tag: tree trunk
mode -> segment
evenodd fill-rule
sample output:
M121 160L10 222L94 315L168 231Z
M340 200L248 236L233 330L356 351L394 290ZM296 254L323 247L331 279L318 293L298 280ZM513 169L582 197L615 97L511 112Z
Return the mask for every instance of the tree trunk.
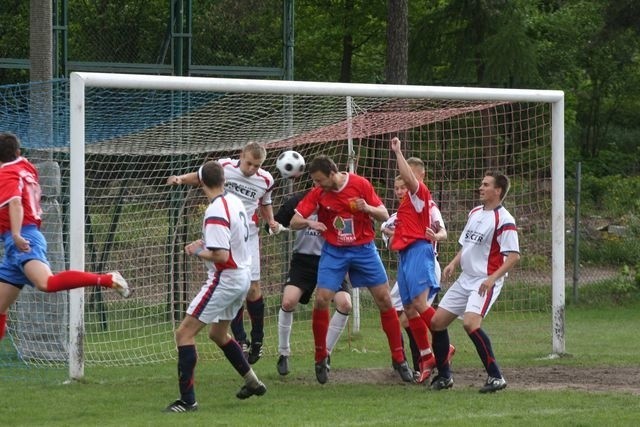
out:
M386 60L385 79L387 84L407 84L408 74L408 0L388 0L387 39Z
M352 64L354 48L353 41L353 24L354 0L345 0L343 14L344 12L343 25L343 35L342 42L343 48L340 75L340 82L348 83L351 82L352 74Z

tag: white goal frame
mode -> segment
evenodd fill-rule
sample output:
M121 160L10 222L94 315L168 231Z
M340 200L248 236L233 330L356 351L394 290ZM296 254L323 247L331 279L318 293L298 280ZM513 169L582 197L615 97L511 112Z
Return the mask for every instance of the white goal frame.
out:
M69 249L71 269L85 270L85 87L132 89L141 89L261 93L267 94L294 95L299 94L353 97L408 98L423 98L480 101L541 102L551 104L551 146L552 248L552 356L565 354L565 238L564 223L565 219L564 202L564 92L556 90L538 90L394 85L258 80L96 73L75 72L70 75L70 223ZM84 357L82 345L84 336L84 289L70 290L69 313L69 375L72 380L82 378L84 374ZM358 306L357 298L354 302L354 316Z

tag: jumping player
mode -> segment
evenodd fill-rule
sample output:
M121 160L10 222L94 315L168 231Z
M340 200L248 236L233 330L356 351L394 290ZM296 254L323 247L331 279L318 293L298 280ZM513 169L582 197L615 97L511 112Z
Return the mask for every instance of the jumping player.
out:
M398 271L398 287L411 332L420 352L419 368L420 372L417 382L422 384L431 374L431 367L435 365L435 360L429 344L428 333L431 319L435 311L427 301L438 293L440 287L435 275L435 258L433 244L433 231L430 226L429 203L431 199L430 191L424 183L424 164L418 159L413 160L415 166L411 166L402 153L400 140L395 136L390 143L390 148L396 155L399 172L409 192L401 200L397 213L397 223L390 246L392 250L398 251L399 260ZM427 238L427 232L431 237Z
M354 173L340 173L335 163L328 157L323 155L315 158L309 165L309 173L315 185L298 205L290 225L292 229L308 228L321 232L325 238L318 269L318 281L312 319L315 347L315 371L318 382L322 384L327 381L329 369L326 340L329 323L329 305L335 294L340 288L346 273L354 287L367 287L380 311L382 327L387 337L394 367L405 382L413 382L413 374L406 360L402 349L400 325L396 311L391 304L386 272L374 243L375 232L372 219L382 221L388 219L388 212L369 181ZM317 221L308 218L317 212Z
M266 157L266 150L260 144L253 142L245 145L238 159L223 158L217 161L223 166L225 175L225 189L240 198L250 219L249 226L249 246L252 258L251 271L251 286L247 296L246 303L252 326L250 343L247 338L243 323L243 305L230 325L235 338L241 346L250 364L256 363L262 355L262 350L264 335L264 313L265 307L260 285L260 263L259 240L259 214L273 231L278 231L278 224L274 221L271 197L274 181L272 175L261 167ZM200 185L197 173L189 173L184 175L169 177L167 181L168 185L176 185L185 184L193 186Z
M4 257L0 266L0 340L4 337L8 309L16 300L25 284L32 286L43 292L55 292L90 286L101 286L113 289L125 298L130 297L130 288L119 272L100 274L70 270L52 274L46 255L47 251L47 243L40 230L42 210L40 204L41 193L38 172L34 165L21 155L20 142L16 135L9 133L0 133L0 226L0 231L4 244Z
M425 233L432 242L434 247L434 257L435 274L437 282L440 283L441 275L441 270L437 255L437 246L438 242L447 239L447 233L442 215L436 203L431 199L429 203L430 227ZM411 332L401 299L398 287L398 282L396 281L390 292L393 305L398 312L399 319L408 337L409 341L413 364L413 368L417 373L416 378L419 379L420 373L420 352ZM390 239L392 239L395 232L397 217L397 213L393 213L381 226L381 230L384 243L388 248ZM406 195L408 190L401 176L397 176L394 181L394 192L398 200L402 200ZM419 167L424 163L416 158L410 158L406 161L413 167ZM452 344L450 347L449 358L453 357L455 353L455 348ZM437 294L434 294L429 297L428 304L431 305ZM432 371L435 367L435 360L432 359L434 364L429 366Z
M235 396L240 399L245 399L255 395L261 396L267 392L265 385L259 380L244 356L240 346L228 333L230 323L243 303L250 286L250 276L251 256L247 241L249 237L247 232L249 219L242 203L237 196L224 191L225 174L222 166L214 161L209 161L200 168L198 175L204 193L210 201L204 215L202 234L202 238L191 243L185 247L185 253L203 259L208 268L207 279L200 291L190 304L185 317L174 334L178 351L178 367L180 398L169 405L164 411L169 412L185 412L197 410L198 406L195 395L194 380L194 372L197 360L196 344L195 337L206 325L210 324L209 336L223 352L228 361L244 379L245 383Z
M508 177L498 172L486 172L478 191L482 205L470 210L467 223L459 239L461 248L453 259L443 270L443 278L449 278L459 264L462 272L443 297L432 320L433 345L437 363L438 375L432 382L431 387L434 391L453 387L453 380L446 356L449 345L449 338L447 327L458 317L462 317L464 329L473 343L488 375L486 382L480 389L481 393L493 392L504 389L507 385L494 356L490 339L481 327L482 321L499 295L503 285L505 274L520 260L518 235L514 217L501 205L509 190L510 185Z

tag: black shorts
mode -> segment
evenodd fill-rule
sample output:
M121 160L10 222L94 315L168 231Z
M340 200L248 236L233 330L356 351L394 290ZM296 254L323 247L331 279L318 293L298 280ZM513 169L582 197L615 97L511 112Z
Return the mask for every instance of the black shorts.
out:
M291 260L289 274L283 286L291 285L297 287L303 291L299 302L306 305L310 300L311 296L317 285L317 278L318 266L320 257L315 255L302 254L298 253L293 253ZM339 291L350 292L350 286L345 278Z

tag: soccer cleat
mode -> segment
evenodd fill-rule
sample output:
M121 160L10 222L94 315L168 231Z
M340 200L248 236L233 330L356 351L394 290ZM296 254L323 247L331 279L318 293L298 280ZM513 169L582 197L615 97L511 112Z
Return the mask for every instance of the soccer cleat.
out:
M490 393L498 391L503 389L507 387L506 381L501 377L497 378L493 377L488 377L484 385L480 388L479 393Z
M409 366L406 360L402 361L404 362L399 362L393 361L392 365L394 370L400 375L401 379L405 382L414 382L414 374L412 370Z
M455 346L454 346L450 344L449 346L449 350L446 362L449 364L451 364L452 359L455 354L456 350Z
M263 354L262 349L262 343L260 342L253 342L255 343L251 343L247 359L249 363L250 364L254 364L261 358Z
M416 382L420 384L427 380L431 375L432 371L435 366L435 358L432 356L427 359L420 361L419 375Z
M238 343L240 346L242 350L244 356L246 360L248 360L250 348L250 344L246 341L239 341Z
M287 375L289 372L289 363L288 361L289 357L285 355L280 355L277 362L277 370L280 375L283 376Z
M324 384L327 382L330 369L328 362L328 357L326 357L320 361L315 363L315 371L317 380L320 384Z
M267 388L262 382L258 381L258 385L255 387L251 387L247 384L243 385L240 389L236 394L236 398L244 400L254 395L258 396L262 396L267 392Z
M439 375L434 378L435 379L431 382L430 389L433 390L437 391L441 390L448 389L453 387L453 378L451 377L444 377Z
M178 399L166 407L163 412L186 412L197 411L198 407L197 401L192 404L189 404L180 399Z
M131 295L131 291L127 282L119 272L116 271L109 273L112 278L112 289L119 293L123 298L127 298Z

